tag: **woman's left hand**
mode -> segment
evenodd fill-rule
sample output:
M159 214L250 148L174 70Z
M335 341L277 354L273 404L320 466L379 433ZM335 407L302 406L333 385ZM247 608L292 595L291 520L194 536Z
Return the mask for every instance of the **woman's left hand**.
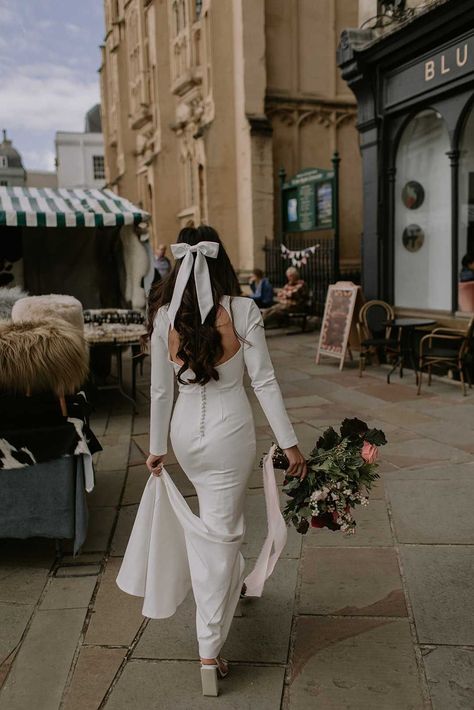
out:
M164 455L159 456L150 454L146 461L146 465L150 473L155 476L160 476L162 471L163 465L163 461Z

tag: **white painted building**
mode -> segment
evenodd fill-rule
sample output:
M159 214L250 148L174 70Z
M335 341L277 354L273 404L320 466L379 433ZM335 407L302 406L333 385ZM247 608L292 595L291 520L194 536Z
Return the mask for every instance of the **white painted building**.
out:
M86 115L85 132L76 132L58 131L55 138L58 188L95 188L102 189L105 185L105 174L103 136L101 131L100 112L100 106L96 104Z

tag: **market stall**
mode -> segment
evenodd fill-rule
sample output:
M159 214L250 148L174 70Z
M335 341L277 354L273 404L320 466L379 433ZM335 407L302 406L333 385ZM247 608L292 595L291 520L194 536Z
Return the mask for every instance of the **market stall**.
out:
M142 312L141 323L144 319L146 296L154 277L153 257L147 227L149 214L109 190L0 187L0 285L23 288L31 295L57 293L71 295L78 299L86 312L92 309L95 313L116 309ZM116 361L117 387L132 402L135 398L135 386L130 396L125 392L123 382L122 354L127 348L136 356L132 364L139 362L139 338L146 331L135 323L122 323L120 334L102 333L86 324L85 336L91 347L91 370L96 382L103 381L109 374L113 356ZM132 368L132 384L135 380L136 367Z
M119 379L122 390L121 357L124 347L136 345L142 332L146 293L153 279L153 262L146 224L149 215L110 191L0 187L0 288L11 290L13 306L4 292L4 320L0 322L0 536L25 538L36 536L73 539L74 554L80 550L87 533L87 512L86 493L95 487L92 455L101 448L89 427L89 406L81 390L89 368L89 350L94 353L100 346L120 352ZM109 309L137 314L120 325L121 334L113 335L97 325L97 317L89 316L85 325L83 313L105 313ZM67 372L73 362L73 372Z
M150 215L109 190L0 187L0 285L22 287L32 295L59 293L75 296L85 308L145 308L145 293L153 280L153 258L146 225Z

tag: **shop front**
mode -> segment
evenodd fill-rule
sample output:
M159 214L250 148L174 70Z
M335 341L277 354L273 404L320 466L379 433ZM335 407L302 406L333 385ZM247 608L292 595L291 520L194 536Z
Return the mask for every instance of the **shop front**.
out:
M474 263L474 4L461 0L436 5L390 32L377 37L374 30L346 30L341 37L338 59L342 74L358 99L358 125L363 163L364 217L363 246L363 286L366 298L383 298L405 312L432 312L438 318L460 317L474 310L474 281L459 283L463 258L470 255Z

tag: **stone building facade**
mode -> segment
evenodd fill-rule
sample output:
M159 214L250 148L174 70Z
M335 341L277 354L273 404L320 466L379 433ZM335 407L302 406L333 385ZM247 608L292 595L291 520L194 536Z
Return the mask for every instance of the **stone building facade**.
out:
M155 242L173 243L179 227L191 219L208 222L220 231L234 263L242 273L264 264L263 241L279 233L278 170L283 167L289 177L304 167L330 168L332 152L337 149L341 157L341 265L358 265L361 225L360 170L355 99L336 66L336 49L342 28L358 24L358 0L160 0L105 0L106 32L101 70L102 102L107 184L151 212Z

